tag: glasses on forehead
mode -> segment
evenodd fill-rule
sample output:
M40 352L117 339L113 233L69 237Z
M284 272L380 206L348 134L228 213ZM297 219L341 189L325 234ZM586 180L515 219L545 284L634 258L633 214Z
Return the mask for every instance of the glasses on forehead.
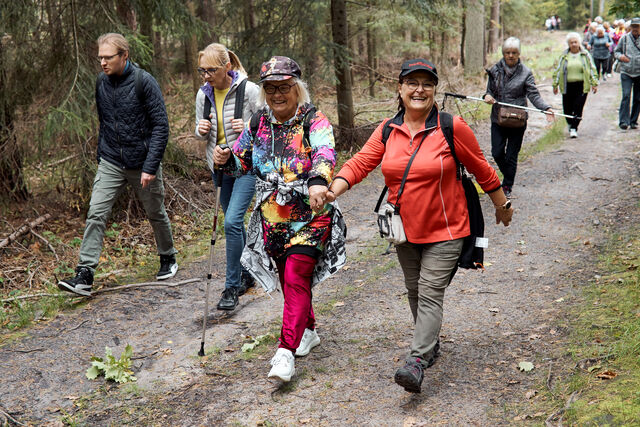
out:
M198 73L202 76L208 75L211 76L216 73L219 68L204 68L198 67L197 69Z
M108 56L97 56L97 58L98 62L102 62L104 60L108 62L109 61L110 61L116 57L121 55L124 52L119 52L115 54Z
M266 93L270 95L276 93L276 91L280 92L281 94L285 94L289 93L291 89L295 84L292 85L286 84L281 85L277 86L269 84L270 85L264 85L263 88Z
M408 79L403 82L409 89L413 90L417 90L419 86L423 86L421 87L426 91L431 90L435 88L435 84L432 82L427 81L425 82L420 82L414 79Z

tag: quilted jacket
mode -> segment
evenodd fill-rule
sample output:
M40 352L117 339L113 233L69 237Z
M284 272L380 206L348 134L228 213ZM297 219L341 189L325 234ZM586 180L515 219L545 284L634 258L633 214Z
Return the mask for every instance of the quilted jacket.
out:
M129 61L124 72L118 76L106 76L102 73L98 78L96 86L96 103L100 124L97 157L98 161L102 158L124 169L139 169L148 174L155 175L162 159L168 141L169 125L163 97L158 83L149 73L140 69L141 88L139 100L136 90L135 75L138 67Z

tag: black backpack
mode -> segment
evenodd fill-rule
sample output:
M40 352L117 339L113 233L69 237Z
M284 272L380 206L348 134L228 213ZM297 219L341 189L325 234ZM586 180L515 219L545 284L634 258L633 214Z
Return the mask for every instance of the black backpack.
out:
M455 153L453 130L453 118L451 114L444 112L439 112L441 128L449 147L457 167L456 174L457 178L463 186L467 202L467 206L469 215L470 235L464 238L462 250L456 267L451 275L451 280L456 272L458 267L468 269L474 269L483 268L484 251L482 247L476 247L476 238L480 238L484 237L484 220L481 206L477 190L473 182L467 175L464 166L459 161ZM394 119L390 119L384 125L382 131L382 143L386 145L388 139L393 128L390 125ZM387 190L386 185L379 199L379 205Z
M310 139L310 132L311 122L317 110L315 106L311 105L311 107L305 114L303 121L303 146L307 149L311 148ZM250 125L251 135L255 137L259 125L260 119L267 111L266 107L259 110L253 114L250 120Z
M240 82L236 90L235 106L234 113L234 119L242 118L242 114L244 105L244 101L245 87L248 79L245 79L241 82ZM203 114L203 119L210 120L211 109L212 107L211 101L208 96L205 95L205 100Z

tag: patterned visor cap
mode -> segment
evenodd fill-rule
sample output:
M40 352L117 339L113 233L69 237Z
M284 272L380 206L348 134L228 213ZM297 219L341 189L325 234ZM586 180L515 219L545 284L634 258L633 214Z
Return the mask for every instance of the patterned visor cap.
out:
M288 79L292 77L301 78L301 72L300 68L296 62L290 58L283 56L274 56L268 61L262 64L260 72L260 83L267 81L279 81Z

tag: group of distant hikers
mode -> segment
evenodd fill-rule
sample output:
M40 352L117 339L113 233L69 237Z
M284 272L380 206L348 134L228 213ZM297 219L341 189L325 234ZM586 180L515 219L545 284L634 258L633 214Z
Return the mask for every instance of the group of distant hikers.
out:
M312 104L300 67L291 57L274 56L261 65L258 84L251 83L237 55L221 44L211 44L199 53L197 70L204 81L196 96L195 136L206 141L206 157L225 217L226 253L225 286L217 306L218 310L235 310L241 295L258 282L268 293L280 286L284 299L281 334L268 377L289 381L295 373L295 356L304 356L320 343L312 303L312 288L336 272L346 263L346 227L337 199L380 165L388 191L385 207L390 214L386 226L378 215L380 230L394 243L408 293L409 306L415 324L412 343L404 364L395 372L395 381L409 392L420 392L425 369L432 365L440 350L439 336L445 291L457 269L466 239L470 234L470 213L465 187L464 170L470 172L494 204L496 224L510 225L513 213L511 197L518 159L528 115L504 109L504 103L525 107L528 99L551 120L555 119L550 106L540 97L531 71L520 60L520 41L510 36L502 45L503 58L488 71L489 79L483 101L493 105L491 116L492 155L504 177L503 182L486 160L472 130L462 118L439 111L435 101L439 77L436 66L426 59L411 59L401 63L397 85L397 114L379 124L362 148L335 173L336 155L333 128L327 117ZM159 281L176 275L178 268L169 218L165 210L161 162L168 139L169 124L162 94L156 80L130 60L127 40L121 34L109 33L98 38L98 58L103 71L96 80L96 102L99 119L98 164L75 277L59 281L60 289L87 296L91 295L94 273L99 261L107 221L118 194L129 183L143 205L154 232L160 258ZM578 113L564 98L581 91L574 78L579 74L583 94L595 85L592 60L579 43L575 58L571 38L563 62L554 75L554 87L563 93L563 106ZM640 53L633 57L630 44L618 60L640 65ZM637 45L640 18L633 19L628 43ZM255 196L255 208L245 229L244 216ZM630 124L636 127L639 102L635 103Z

